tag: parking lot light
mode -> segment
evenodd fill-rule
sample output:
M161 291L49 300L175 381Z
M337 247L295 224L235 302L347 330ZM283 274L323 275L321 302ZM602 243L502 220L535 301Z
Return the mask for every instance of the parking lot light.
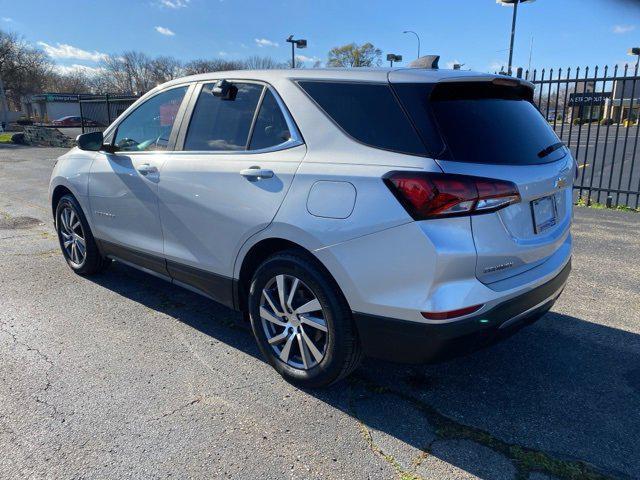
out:
M514 9L513 12L511 33L510 40L509 56L507 74L511 76L512 70L512 63L514 43L517 12L518 4L523 3L530 3L536 0L496 0L496 3L506 6L513 5Z
M402 32L405 34L409 33L414 34L417 40L417 57L415 58L420 58L420 38L418 34L414 31L411 31L407 30Z
M292 34L286 40L286 42L291 43L292 59L292 68L295 68L295 49L296 47L300 49L308 47L307 46L307 40L305 39L294 39Z
M637 57L636 65L636 69L637 69L639 64L640 64L640 47L633 47L628 50L628 55Z
M386 60L390 62L390 67L393 67L393 62L401 62L403 58L402 55L391 54L387 54Z

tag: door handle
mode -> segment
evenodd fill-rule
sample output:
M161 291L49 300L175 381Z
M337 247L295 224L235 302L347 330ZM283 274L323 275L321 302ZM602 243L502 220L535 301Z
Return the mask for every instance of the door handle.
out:
M274 171L267 169L263 169L258 166L252 166L251 168L240 170L240 175L252 181L255 181L267 178L272 178L274 175Z
M145 163L146 164L142 164L137 167L137 171L141 174L145 176L149 174L159 173L158 172L158 168L155 166L150 165Z

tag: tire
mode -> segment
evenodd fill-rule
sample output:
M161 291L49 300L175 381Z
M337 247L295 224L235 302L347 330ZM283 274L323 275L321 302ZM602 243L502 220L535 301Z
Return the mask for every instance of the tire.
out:
M100 253L85 216L77 200L71 195L63 195L56 206L55 223L61 250L68 265L77 274L87 276L103 271L112 261L103 257ZM81 242L84 241L84 254ZM66 244L71 239L71 245Z
M248 303L252 329L260 350L270 365L290 383L303 388L316 388L330 385L349 375L361 363L362 353L349 306L337 284L315 259L304 252L290 250L273 255L260 265L254 274L250 285ZM279 297L281 284L287 304L291 290L295 291L290 304L283 307ZM321 309L307 310L311 303ZM289 350L285 352L289 342Z

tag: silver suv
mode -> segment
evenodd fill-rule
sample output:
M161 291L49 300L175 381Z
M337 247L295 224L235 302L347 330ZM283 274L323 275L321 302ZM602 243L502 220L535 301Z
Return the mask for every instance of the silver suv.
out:
M114 260L143 270L248 314L259 348L271 365L290 382L307 387L327 385L351 373L364 355L418 363L483 345L542 316L561 293L570 270L572 195L575 161L532 103L532 84L508 77L439 69L280 70L222 72L186 77L158 86L134 104L103 132L79 135L78 146L58 160L51 178L50 198L62 252L69 266L82 276L97 273Z

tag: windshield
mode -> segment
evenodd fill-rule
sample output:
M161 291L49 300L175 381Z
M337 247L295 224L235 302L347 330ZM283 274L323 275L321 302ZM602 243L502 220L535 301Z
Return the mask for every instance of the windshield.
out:
M397 84L393 86L425 142L435 144L438 135L445 143L436 158L477 163L520 165L540 164L558 160L566 154L566 149L557 147L559 139L530 100L530 91L527 87L495 85L489 82L453 82L434 85L422 84Z

